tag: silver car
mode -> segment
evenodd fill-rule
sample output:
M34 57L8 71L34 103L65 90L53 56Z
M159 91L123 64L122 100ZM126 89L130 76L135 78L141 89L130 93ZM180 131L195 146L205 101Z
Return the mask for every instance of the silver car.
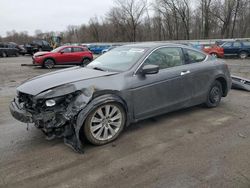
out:
M10 110L12 114L17 120L27 123L34 123L36 127L42 130L46 135L48 139L59 137L63 137L65 142L77 151L82 152L82 138L86 138L91 143L97 145L107 144L117 138L125 126L137 121L180 109L204 103L208 107L215 107L219 105L222 97L226 97L231 87L231 77L227 65L221 61L191 47L176 44L158 43L143 43L123 46L114 49L100 56L85 67L75 67L54 72L39 76L29 80L24 83L17 88L17 95L10 105Z

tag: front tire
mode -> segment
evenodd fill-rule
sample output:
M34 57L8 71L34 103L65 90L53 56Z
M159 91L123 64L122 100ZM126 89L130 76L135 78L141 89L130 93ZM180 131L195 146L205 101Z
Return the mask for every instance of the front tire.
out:
M84 134L86 139L91 143L95 145L103 145L113 141L114 140L119 136L123 129L125 125L126 119L126 115L124 109L119 103L114 102L110 103L103 104L94 109L89 115L86 120L84 126Z
M217 107L219 104L221 100L223 92L222 91L222 86L220 82L216 80L212 85L210 88L207 98L206 105L209 108Z
M43 64L43 67L48 69L52 69L55 65L55 61L51 59L46 59Z

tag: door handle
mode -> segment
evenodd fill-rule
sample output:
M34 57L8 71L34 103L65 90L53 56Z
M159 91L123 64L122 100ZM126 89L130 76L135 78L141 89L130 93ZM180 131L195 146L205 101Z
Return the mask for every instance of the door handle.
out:
M191 73L190 72L188 69L187 71L183 71L181 72L181 76Z

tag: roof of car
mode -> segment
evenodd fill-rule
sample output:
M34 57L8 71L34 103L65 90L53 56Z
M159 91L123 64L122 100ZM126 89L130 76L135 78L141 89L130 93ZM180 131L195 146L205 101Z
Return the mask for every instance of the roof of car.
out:
M76 47L79 48L87 48L83 46L79 46L69 45L64 45L66 46L61 46L59 47L72 48Z
M127 46L132 47L147 48L154 48L163 46L176 47L186 47L185 45L173 43L161 42L142 42L144 43L139 43L124 45Z

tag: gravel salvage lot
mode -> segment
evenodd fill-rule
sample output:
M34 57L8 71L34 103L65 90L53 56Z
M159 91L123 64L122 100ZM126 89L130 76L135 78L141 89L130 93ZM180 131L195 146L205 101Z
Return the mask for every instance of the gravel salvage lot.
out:
M48 72L61 69L45 70L38 67L19 66L23 63L31 63L31 56L19 57L0 58L0 177L0 187L78 187L127 187L176 187L184 188L188 187L249 188L250 184L250 93L245 91L231 90L228 97L223 98L221 105L214 109L207 109L200 106L195 107L160 116L156 118L143 121L128 127L120 137L113 143L99 147L86 144L85 154L81 155L72 151L69 147L65 146L61 139L50 141L45 140L43 133L31 126L27 132L25 124L20 123L10 116L8 104L15 95L15 88L28 78ZM233 74L250 79L250 60L225 59Z

